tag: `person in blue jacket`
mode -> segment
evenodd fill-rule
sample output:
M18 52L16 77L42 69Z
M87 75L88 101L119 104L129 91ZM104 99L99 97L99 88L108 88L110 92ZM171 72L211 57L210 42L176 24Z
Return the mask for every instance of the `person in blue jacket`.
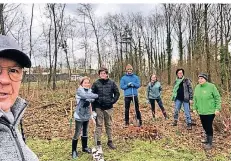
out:
M139 109L138 94L138 89L140 86L140 80L138 76L133 73L133 68L129 63L126 67L126 74L121 78L120 83L120 88L125 91L124 92L125 110L125 126L128 126L129 124L129 111L131 100L132 102L134 98L136 117L139 121L139 126L143 125L142 124L141 114Z
M81 80L79 88L77 89L76 96L77 105L74 113L75 123L75 132L74 136L72 140L72 158L74 159L78 157L77 147L78 139L82 131L82 138L81 136L82 146L82 151L87 153L91 153L91 149L89 148L88 147L88 126L90 118L92 118L92 114L91 116L92 111L90 103L94 101L97 97L98 99L98 94L93 94L90 88L90 78L85 76Z

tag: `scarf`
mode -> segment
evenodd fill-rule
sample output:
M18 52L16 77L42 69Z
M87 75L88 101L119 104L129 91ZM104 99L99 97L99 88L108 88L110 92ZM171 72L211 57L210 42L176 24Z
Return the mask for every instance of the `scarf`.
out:
M177 78L176 79L175 84L173 89L172 98L171 96L172 101L175 101L176 95L177 97L177 92L179 88L179 86L184 79L184 75L181 79Z

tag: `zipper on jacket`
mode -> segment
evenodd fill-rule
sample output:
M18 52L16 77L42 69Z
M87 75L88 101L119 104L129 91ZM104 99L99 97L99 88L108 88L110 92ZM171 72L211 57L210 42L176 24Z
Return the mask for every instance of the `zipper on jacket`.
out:
M3 124L9 128L13 136L16 143L22 159L22 161L25 161L25 158L23 154L22 149L19 142L18 137L16 133L15 127L12 125L11 125L4 120L0 120L0 124L1 122Z

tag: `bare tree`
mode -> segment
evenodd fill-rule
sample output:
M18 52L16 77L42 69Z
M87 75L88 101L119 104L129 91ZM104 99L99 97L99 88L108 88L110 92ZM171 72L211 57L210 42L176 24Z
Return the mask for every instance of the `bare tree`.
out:
M63 25L64 10L66 5L64 4L48 4L48 8L50 9L52 16L54 31L54 60L53 77L53 85L52 87L54 91L56 88L56 77L57 65L58 49L59 40L58 40L61 34L62 25Z
M167 33L167 37L166 41L167 45L167 49L166 49L168 57L168 62L167 66L168 72L168 83L170 86L171 82L171 69L172 53L171 37L171 26L172 8L171 4L164 4L165 14L166 29Z
M101 67L102 64L100 51L100 47L99 43L100 45L99 39L100 41L99 34L99 27L97 26L96 19L94 16L94 14L92 10L92 8L90 4L81 4L81 6L82 7L78 8L78 11L80 15L85 17L88 18L89 22L90 20L90 24L93 29L94 34L96 39L96 44L98 56L98 68Z
M29 35L30 39L30 47L29 56L31 60L32 52L32 28L33 24L34 10L34 4L32 4L31 16L30 27L30 37ZM28 93L29 95L30 87L30 81L29 79L28 86ZM31 70L29 67L29 77L31 73Z
M209 6L208 4L204 4L204 24L205 40L205 51L207 59L207 63L206 66L207 72L209 76L210 79L211 77L210 62L210 58L211 60L210 55L211 57L209 50L209 45L208 30L208 22L207 17Z

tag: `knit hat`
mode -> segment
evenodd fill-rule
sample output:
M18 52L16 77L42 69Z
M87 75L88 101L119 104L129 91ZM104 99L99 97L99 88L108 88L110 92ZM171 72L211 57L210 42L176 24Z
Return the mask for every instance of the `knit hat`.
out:
M208 78L208 75L204 73L200 73L198 76L199 77L203 77L207 82Z
M133 70L133 68L129 63L126 67L126 70L131 69Z

